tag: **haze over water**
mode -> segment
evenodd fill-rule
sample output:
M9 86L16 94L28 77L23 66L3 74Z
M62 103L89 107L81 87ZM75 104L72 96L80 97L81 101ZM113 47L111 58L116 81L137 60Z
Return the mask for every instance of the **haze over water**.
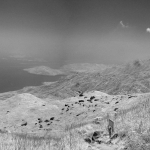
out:
M42 85L43 82L50 82L57 81L61 76L59 75L55 76L51 76L39 75L31 74L23 70L24 69L40 65L48 65L48 64L36 61L28 61L18 60L14 58L1 58L0 61L0 93L5 92L13 91L18 90L24 87L29 86L37 86Z

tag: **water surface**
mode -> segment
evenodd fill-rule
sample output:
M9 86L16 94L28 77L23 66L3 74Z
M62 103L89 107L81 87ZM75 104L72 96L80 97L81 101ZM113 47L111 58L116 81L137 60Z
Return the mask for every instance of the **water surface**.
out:
M53 82L58 80L61 76L61 75L54 76L50 76L42 75L31 74L23 70L24 69L37 66L44 65L48 66L49 64L44 63L44 62L19 60L12 58L0 58L0 93L11 91L19 90L20 89L27 86L36 86L40 85L44 82Z

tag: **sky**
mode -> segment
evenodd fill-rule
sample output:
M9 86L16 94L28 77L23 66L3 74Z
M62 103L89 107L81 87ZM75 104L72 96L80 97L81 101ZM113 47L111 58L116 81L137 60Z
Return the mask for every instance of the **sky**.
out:
M31 56L35 58L43 59L52 63L56 66L62 66L69 63L91 63L114 64L121 64L136 59L150 59L150 0L0 0L0 55L18 55Z

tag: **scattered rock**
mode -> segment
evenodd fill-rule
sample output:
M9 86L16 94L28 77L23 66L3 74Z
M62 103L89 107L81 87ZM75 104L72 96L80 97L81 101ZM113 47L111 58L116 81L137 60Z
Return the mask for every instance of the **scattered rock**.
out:
M79 96L82 97L83 96L83 92L78 92L80 93Z
M93 134L94 137L99 137L101 135L101 131L95 131Z
M95 141L101 136L101 132L99 131L95 131L92 136L92 140Z
M54 117L51 117L50 120L54 120Z
M85 142L90 143L92 143L92 140L89 138L85 138L85 140L84 138Z
M114 111L117 111L118 109L119 108L115 108Z
M26 126L27 124L27 122L25 122L20 125L22 126Z
M99 99L94 99L94 101L99 101Z
M79 102L84 102L84 100L79 100Z
M75 115L78 116L82 114L80 114Z
M89 100L93 100L95 97L95 96L93 96L89 98L91 99Z
M92 103L92 100L88 99L87 101L91 103Z
M94 141L99 144L102 144L102 142L103 141L99 140Z
M44 122L49 122L49 120L45 120Z
M39 123L42 123L42 120L39 120Z

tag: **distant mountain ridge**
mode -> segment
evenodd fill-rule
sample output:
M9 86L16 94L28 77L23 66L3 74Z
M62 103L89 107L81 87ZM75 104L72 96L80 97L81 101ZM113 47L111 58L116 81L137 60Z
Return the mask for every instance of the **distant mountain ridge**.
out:
M69 97L74 96L80 91L80 92L84 92L94 90L105 92L109 94L116 94L114 95L121 94L141 93L145 93L150 92L150 60L138 61L140 60L135 60L135 61L125 64L121 66L114 66L106 68L100 71L95 72L72 72L67 75L59 80L58 82L53 83L49 85L42 85L37 87L33 87L25 88L17 92L21 93L24 92L28 92L37 96L38 97L42 98L41 97L45 98L51 95L58 97L65 98Z

